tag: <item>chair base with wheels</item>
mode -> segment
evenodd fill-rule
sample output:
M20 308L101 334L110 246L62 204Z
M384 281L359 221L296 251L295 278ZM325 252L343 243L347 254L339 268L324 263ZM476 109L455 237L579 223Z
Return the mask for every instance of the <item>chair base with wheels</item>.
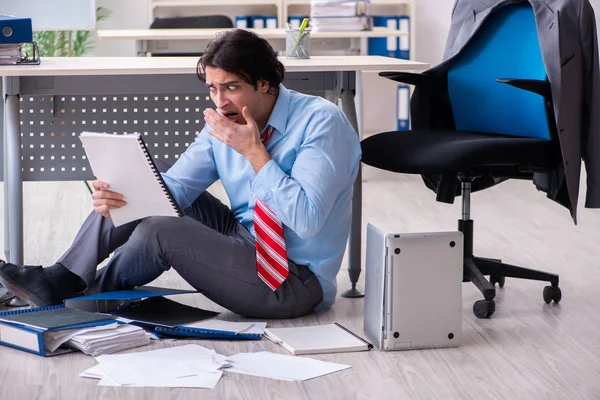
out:
M559 286L559 275L502 263L501 260L479 257L473 255L473 233L474 221L470 219L470 208L471 180L464 178L458 178L461 182L462 208L462 217L458 221L458 230L463 233L464 241L464 253L463 282L472 282L480 291L485 299L476 301L473 305L473 312L477 318L490 318L495 311L496 282L500 288L504 287L506 277L517 278L551 282L543 290L543 299L548 304L552 302L559 303L562 296ZM489 280L484 277L489 275Z

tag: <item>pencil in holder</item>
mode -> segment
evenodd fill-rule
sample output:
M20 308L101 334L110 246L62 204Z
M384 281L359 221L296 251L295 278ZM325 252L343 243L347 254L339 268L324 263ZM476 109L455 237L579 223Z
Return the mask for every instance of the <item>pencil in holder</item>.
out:
M286 28L286 58L305 59L310 58L310 28L304 29L305 30L297 29L292 29Z

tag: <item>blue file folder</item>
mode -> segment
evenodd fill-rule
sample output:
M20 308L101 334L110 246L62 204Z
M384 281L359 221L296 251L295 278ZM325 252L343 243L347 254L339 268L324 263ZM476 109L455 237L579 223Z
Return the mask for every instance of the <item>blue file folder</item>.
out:
M410 124L410 88L408 85L400 84L397 89L397 131L404 131L409 130Z
M62 305L0 312L0 344L20 350L47 357L66 353L74 350L64 348L60 348L53 352L47 351L44 340L45 333L61 330L75 329L112 324L116 322L114 317L108 315L93 313L67 308Z
M278 20L276 16L267 16L263 19L265 19L265 28L274 29L276 29L278 26Z
M370 38L368 40L368 55L377 55L405 59L410 59L410 33L409 36ZM401 29L399 30L410 32L410 21L408 16L373 16L373 26L386 27L392 29Z
M251 16L249 17L250 21L250 28L256 28L258 29L265 28L265 18L262 16Z
M32 23L31 18L21 18L17 17L0 15L0 44L9 44L28 43L33 41Z
M398 30L409 32L409 36L402 36L398 38L398 48L396 58L404 59L409 60L410 58L410 20L408 16L398 16Z
M289 22L292 29L299 29L301 25L302 21L305 17L301 16L292 16L288 17L288 22Z
M235 28L245 29L249 27L249 17L247 16L237 16L235 19Z

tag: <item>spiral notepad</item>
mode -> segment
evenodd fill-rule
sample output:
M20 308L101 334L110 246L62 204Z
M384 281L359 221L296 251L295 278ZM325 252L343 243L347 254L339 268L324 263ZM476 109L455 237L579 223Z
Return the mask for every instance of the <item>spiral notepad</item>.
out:
M110 211L111 218L115 226L119 226L128 222L151 216L166 216L179 217L183 215L156 166L140 134L127 134L123 135L83 132L80 137L91 167L96 178L106 182L110 185L109 190L123 194L126 205Z
M324 325L299 327L279 328L271 328L265 329L265 336L269 339L281 345L290 352L295 355L345 352L364 351L370 350L374 346L350 330L338 323L333 323Z

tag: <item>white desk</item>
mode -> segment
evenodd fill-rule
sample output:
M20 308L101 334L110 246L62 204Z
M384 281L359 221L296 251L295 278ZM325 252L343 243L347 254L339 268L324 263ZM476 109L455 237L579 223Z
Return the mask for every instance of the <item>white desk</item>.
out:
M76 134L83 130L131 132L145 129L142 120L146 118L150 124L159 123L157 113L165 111L164 119L171 114L173 119L166 125L170 126L182 119L195 119L190 123L202 126L202 121L195 109L174 115L179 109L161 107L157 102L158 94L168 96L170 101L186 95L210 105L207 88L196 76L196 59L188 57L179 58L171 57L111 57L103 58L84 57L80 58L45 58L39 66L0 66L0 74L3 78L5 133L4 137L5 243L6 258L12 263L23 264L23 180L75 180L92 178L90 169L76 166L57 168L30 168L31 161L30 148L35 148L38 154L53 154L54 145L37 145L29 143L34 128L41 132L41 140L71 140L59 145L77 155L67 155L82 165L87 165L87 161L81 160L83 151L77 141ZM354 128L358 131L354 98L356 73L364 71L420 71L428 68L428 64L378 56L330 56L299 60L281 59L286 68L285 86L300 91L326 93L327 98L341 98L343 110ZM349 241L349 274L354 289L361 270L361 175L359 171L354 190L352 226ZM139 105L147 114L137 116L131 115L137 105L131 106L133 100L154 101L151 106ZM169 135L166 139L178 146L185 141L193 141L193 134L189 137ZM78 113L83 112L83 125L72 126L69 131L61 126L75 124L76 108ZM124 102L108 107L99 102L117 99L118 94ZM78 107L68 103L75 95L83 96ZM20 106L19 96L35 96L24 102ZM27 112L20 113L20 108L30 107ZM60 129L68 133L65 137L61 138ZM29 115L45 108L39 115ZM184 152L182 147L170 151ZM21 119L23 122L23 138L21 134Z
M224 31L229 29L151 29L139 30L132 29L128 30L97 30L98 35L101 40L135 40L138 55L144 55L148 53L163 53L200 52L210 40L215 39L217 33ZM363 39L377 37L407 36L409 32L381 27L375 27L370 31L349 31L329 32L325 31L311 32L311 41L331 39ZM249 30L270 41L276 50L285 50L285 28L265 29L250 29Z

